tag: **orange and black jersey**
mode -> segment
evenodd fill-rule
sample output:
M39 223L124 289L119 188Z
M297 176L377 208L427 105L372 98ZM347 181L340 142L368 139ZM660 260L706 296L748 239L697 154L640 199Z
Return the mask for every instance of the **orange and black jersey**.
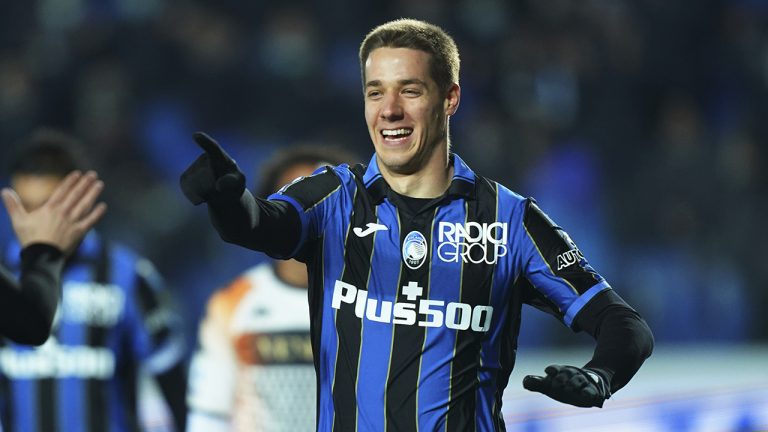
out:
M495 431L504 429L500 402L514 364L521 305L527 303L551 313L574 330L586 330L598 337L598 348L591 364L616 390L626 383L650 352L650 335L640 317L615 294L607 282L593 269L568 235L542 212L533 200L524 198L497 183L476 175L457 155L452 155L453 179L445 195L422 203L409 203L393 191L380 174L375 154L369 165L325 167L286 186L266 200L256 200L246 191L237 205L216 204L208 207L222 238L282 258L295 257L307 263L310 276L309 299L314 360L318 376L318 430L416 430ZM630 329L631 343L642 348L631 353L619 346L628 335L617 336L607 325Z

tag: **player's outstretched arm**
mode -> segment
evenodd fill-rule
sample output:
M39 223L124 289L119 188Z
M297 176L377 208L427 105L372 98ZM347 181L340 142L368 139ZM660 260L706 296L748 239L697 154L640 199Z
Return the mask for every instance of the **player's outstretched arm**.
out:
M301 230L301 223L296 209L283 201L272 201L256 198L245 188L245 177L235 161L219 144L205 133L198 132L193 135L194 140L204 152L184 171L180 178L180 186L186 197L195 205L207 203L212 223L224 241L267 253L277 257L286 257L299 241Z
M602 406L603 401L626 385L652 353L654 343L652 332L646 323L635 310L625 303L621 297L612 290L606 290L596 296L580 311L575 320L577 328L587 332L596 339L597 344L592 358L583 368L553 365L546 368L546 376L526 376L523 383L525 388L543 393L559 401L581 407Z
M102 217L106 210L106 206L103 202L93 206L104 186L94 171L83 174L76 170L65 177L48 200L40 208L27 212L14 190L8 188L2 189L2 198L11 220L13 228L22 247L37 243L49 244L65 253L71 252L77 245L88 230Z

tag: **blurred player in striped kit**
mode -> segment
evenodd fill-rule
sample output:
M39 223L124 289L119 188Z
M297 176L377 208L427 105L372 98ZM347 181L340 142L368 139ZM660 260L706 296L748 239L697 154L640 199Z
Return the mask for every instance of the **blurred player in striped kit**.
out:
M9 188L2 189L2 197L21 248L20 254L21 270L18 280L0 264L0 334L18 343L40 345L49 337L59 298L61 283L61 274L67 254L78 245L87 231L102 217L106 210L105 203L93 204L104 187L94 171L83 175L79 170L69 173L46 202L33 211L26 211L15 191Z
M310 325L307 296L307 270L305 264L295 260L275 260L260 264L244 272L226 287L215 292L208 302L206 315L200 325L198 350L194 355L190 370L187 401L189 408L187 432L249 431L290 432L310 431L315 429L316 381L310 336ZM295 147L278 152L266 165L261 173L259 196L265 197L291 181L309 175L320 166L349 162L350 157L339 150L314 147Z
M110 432L136 430L140 427L137 407L139 371L149 372L157 381L180 431L186 418L184 400L186 373L184 359L185 350L180 319L169 305L162 278L151 263L127 248L102 236L95 230L90 230L66 261L62 275L62 295L50 338L39 348L21 346L5 341L0 342L0 398L2 402L3 431L101 431ZM31 211L44 203L69 172L85 168L87 158L79 142L72 137L56 131L40 131L18 150L10 166L12 185L26 210ZM22 264L19 260L20 243L12 242L5 250L3 261L11 271L18 273Z

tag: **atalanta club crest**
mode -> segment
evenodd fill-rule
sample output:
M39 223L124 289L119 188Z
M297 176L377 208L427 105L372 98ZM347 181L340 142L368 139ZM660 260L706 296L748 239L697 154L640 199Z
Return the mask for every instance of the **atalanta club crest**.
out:
M412 231L406 235L403 243L402 252L403 259L408 268L415 270L421 267L425 260L428 248L425 237L419 231Z

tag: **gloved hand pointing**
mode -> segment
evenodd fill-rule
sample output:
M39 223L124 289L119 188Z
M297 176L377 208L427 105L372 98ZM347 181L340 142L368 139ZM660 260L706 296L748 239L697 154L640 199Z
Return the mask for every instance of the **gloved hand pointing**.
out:
M550 365L545 369L546 377L529 375L524 378L523 385L528 390L542 393L558 401L580 407L602 407L604 401L610 397L610 392L607 385L599 375L592 371L572 366Z
M201 132L197 132L192 135L196 142L204 151L182 174L180 178L180 185L184 194L195 206L205 202L218 202L236 200L240 197L245 189L245 177L237 164L218 143L206 134Z

